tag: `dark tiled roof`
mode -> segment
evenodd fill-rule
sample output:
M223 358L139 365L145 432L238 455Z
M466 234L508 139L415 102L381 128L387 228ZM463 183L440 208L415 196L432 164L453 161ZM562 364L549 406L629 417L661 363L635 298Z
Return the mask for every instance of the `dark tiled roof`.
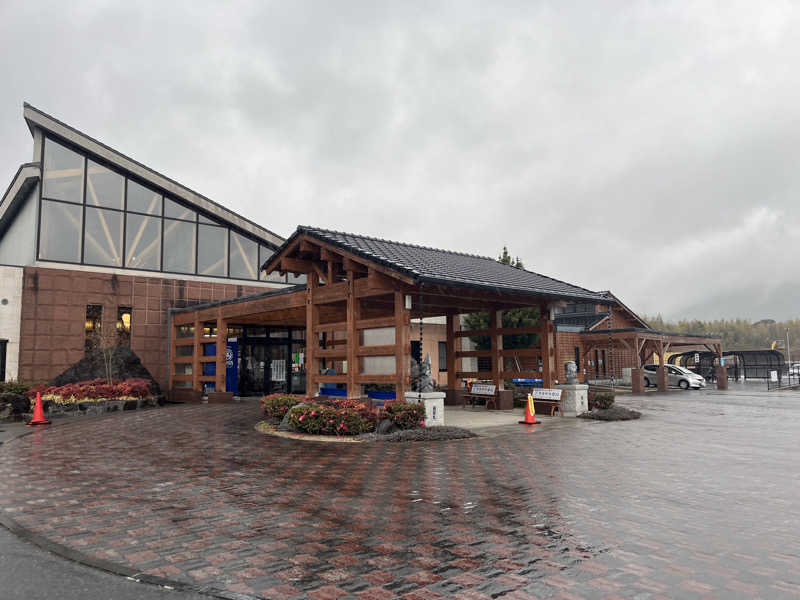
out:
M609 312L601 312L599 313L569 314L557 314L554 320L556 325L563 325L580 326L587 330L594 326L608 316Z
M275 256L279 255L299 234L306 234L410 276L423 283L436 283L441 284L568 299L586 299L598 301L608 301L604 296L586 289L536 273L504 264L492 258L385 240L376 238L304 226L300 226Z

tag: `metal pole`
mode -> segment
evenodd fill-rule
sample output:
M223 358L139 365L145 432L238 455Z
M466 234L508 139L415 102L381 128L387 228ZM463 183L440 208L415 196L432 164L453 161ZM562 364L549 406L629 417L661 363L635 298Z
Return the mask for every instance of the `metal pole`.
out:
M789 340L789 329L787 326L786 331L786 343L787 359L787 363L790 367L791 365L791 358Z

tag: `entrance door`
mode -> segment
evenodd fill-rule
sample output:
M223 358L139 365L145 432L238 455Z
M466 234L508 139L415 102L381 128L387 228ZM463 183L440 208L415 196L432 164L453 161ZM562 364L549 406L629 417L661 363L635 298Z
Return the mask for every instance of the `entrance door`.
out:
M266 355L264 342L261 341L253 343L243 343L240 347L241 367L239 370L239 393L241 396L260 395L265 392Z
M289 391L288 385L291 366L289 362L289 349L288 344L284 343L272 344L268 347L269 351L269 376L267 394L278 393L285 393Z

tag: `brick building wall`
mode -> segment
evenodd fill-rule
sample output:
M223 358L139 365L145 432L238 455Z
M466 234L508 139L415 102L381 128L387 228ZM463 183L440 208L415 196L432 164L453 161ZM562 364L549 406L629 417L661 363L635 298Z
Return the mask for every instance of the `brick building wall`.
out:
M132 307L131 347L164 390L168 384L168 345L167 315L170 308L264 292L265 286L239 285L222 281L198 281L168 278L34 267L24 267L22 296L19 378L25 380L50 380L84 356L86 309L89 304L102 305L102 331L116 331L118 307Z

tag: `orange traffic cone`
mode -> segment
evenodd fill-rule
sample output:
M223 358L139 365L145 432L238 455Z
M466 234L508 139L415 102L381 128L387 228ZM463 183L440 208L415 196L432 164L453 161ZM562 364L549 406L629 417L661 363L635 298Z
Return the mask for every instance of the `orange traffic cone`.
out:
M41 396L39 392L37 392L32 419L27 425L29 427L40 425L48 425L52 423L45 418Z
M536 420L535 415L535 411L534 400L532 394L528 394L526 406L525 416L525 420L519 422L520 424L524 424L531 425L540 424L541 422Z

